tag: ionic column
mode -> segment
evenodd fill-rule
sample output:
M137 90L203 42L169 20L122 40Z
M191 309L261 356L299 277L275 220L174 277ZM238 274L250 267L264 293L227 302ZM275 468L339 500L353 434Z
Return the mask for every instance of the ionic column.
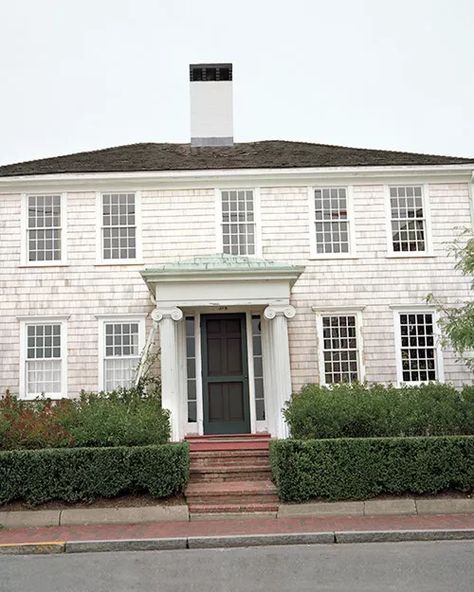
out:
M271 389L267 400L270 404L270 412L268 420L269 433L278 438L286 438L288 434L288 429L283 417L282 410L286 401L290 399L292 390L287 320L293 318L296 313L295 308L290 305L270 305L264 311L264 318L268 320L268 325L271 366L270 370L271 378Z
M169 410L171 415L170 419L171 425L171 441L177 441L181 439L180 394L180 354L178 346L178 322L183 319L183 314L182 310L176 307L156 307L151 314L152 320L159 325L160 337L161 386L162 407Z

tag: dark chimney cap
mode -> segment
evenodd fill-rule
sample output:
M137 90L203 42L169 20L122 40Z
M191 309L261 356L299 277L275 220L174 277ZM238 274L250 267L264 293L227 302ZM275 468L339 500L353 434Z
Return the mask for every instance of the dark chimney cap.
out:
M219 64L190 64L190 81L232 81L232 63L221 63Z

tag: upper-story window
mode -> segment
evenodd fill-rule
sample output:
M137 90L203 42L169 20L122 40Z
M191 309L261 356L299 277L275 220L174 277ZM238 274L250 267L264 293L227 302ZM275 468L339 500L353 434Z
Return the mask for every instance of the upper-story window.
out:
M27 203L26 250L27 255L26 259L28 263L38 264L61 262L63 249L62 240L62 216L61 195L30 195L26 196Z
M328 255L340 255L349 254L351 250L350 235L347 188L343 187L314 188L312 204L313 220L313 254L317 256Z
M399 186L390 188L391 231L392 235L392 249L395 254L427 252L426 222L425 211L423 200L423 194L421 186Z
M135 193L104 193L102 196L102 209L101 213L102 225L102 259L105 261L128 260L137 258L137 230L136 197Z
M254 191L250 190L226 190L221 192L222 228L222 244L224 253L234 255L256 255L256 224Z

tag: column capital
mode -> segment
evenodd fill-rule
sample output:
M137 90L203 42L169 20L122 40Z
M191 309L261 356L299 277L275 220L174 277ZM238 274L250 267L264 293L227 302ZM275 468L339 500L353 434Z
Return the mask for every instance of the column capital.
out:
M183 312L180 308L176 307L157 307L151 312L151 317L153 321L158 323L164 319L170 319L174 321L180 321L183 317Z
M295 308L291 305L270 305L264 309L264 317L269 320L271 320L278 316L283 316L289 319L293 318L295 316L296 312Z

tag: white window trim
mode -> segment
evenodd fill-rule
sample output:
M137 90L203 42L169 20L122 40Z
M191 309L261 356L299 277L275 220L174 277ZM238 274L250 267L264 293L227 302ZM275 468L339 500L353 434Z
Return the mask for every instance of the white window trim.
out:
M120 315L97 315L98 323L98 391L105 391L105 374L104 370L105 352L105 323L138 323L139 334L138 332L139 342L138 346L139 352L138 357L141 358L145 345L146 338L145 335L145 322L146 314L124 314Z
M415 386L428 383L430 381L416 381L404 382L403 378L401 348L401 337L400 314L432 313L433 317L433 331L435 347L437 378L437 382L441 383L445 382L443 355L440 342L441 336L438 323L439 317L437 310L433 307L418 304L411 306L407 305L401 306L390 306L394 314L394 331L396 354L397 384L398 387L405 386Z
M248 257L262 257L262 242L261 219L261 206L260 187L243 187L216 188L214 189L215 201L215 221L216 243L216 253L223 254L223 233L222 228L223 224L222 219L222 191L252 191L253 193L254 216L255 232L255 255L242 255Z
M433 250L430 201L429 196L429 185L426 183L417 183L391 183L384 186L385 202L386 233L387 245L387 249L386 258L428 258L436 256ZM393 250L392 223L390 193L390 188L395 187L414 187L421 186L422 190L422 203L424 215L425 227L425 252L416 251L399 252Z
M364 362L364 348L363 333L362 329L363 325L362 313L363 307L334 307L321 308L313 307L312 309L316 314L317 346L318 352L319 374L319 385L331 387L335 384L326 382L324 367L323 327L322 320L323 316L354 316L356 321L357 360L358 364L358 381L364 383L366 372Z
M310 242L310 259L320 260L325 259L329 260L334 259L357 259L358 257L356 250L354 206L353 189L353 185L339 184L340 185L333 184L329 185L325 184L320 184L307 187L308 195L309 234ZM349 253L317 253L315 225L315 210L314 193L316 189L327 189L330 188L346 188L347 209L348 217Z
M95 265L104 266L127 265L132 265L143 264L142 244L142 192L134 190L120 190L115 189L111 190L96 192L96 261ZM135 216L136 238L136 257L127 259L103 259L103 228L102 224L103 218L102 214L103 210L103 203L102 196L105 194L113 194L116 193L133 193L135 196Z
M67 258L67 194L63 192L32 192L21 194L21 215L20 226L21 236L20 259L20 267L55 267L68 265ZM50 196L59 194L61 207L61 259L56 261L29 261L28 228L28 200L29 196Z
M19 398L25 400L33 400L40 396L37 394L33 395L27 394L26 375L27 349L27 327L31 325L36 325L53 323L61 325L61 394L46 397L58 399L68 397L67 353L67 322L68 316L58 316L21 317L17 317L20 323L20 367Z

